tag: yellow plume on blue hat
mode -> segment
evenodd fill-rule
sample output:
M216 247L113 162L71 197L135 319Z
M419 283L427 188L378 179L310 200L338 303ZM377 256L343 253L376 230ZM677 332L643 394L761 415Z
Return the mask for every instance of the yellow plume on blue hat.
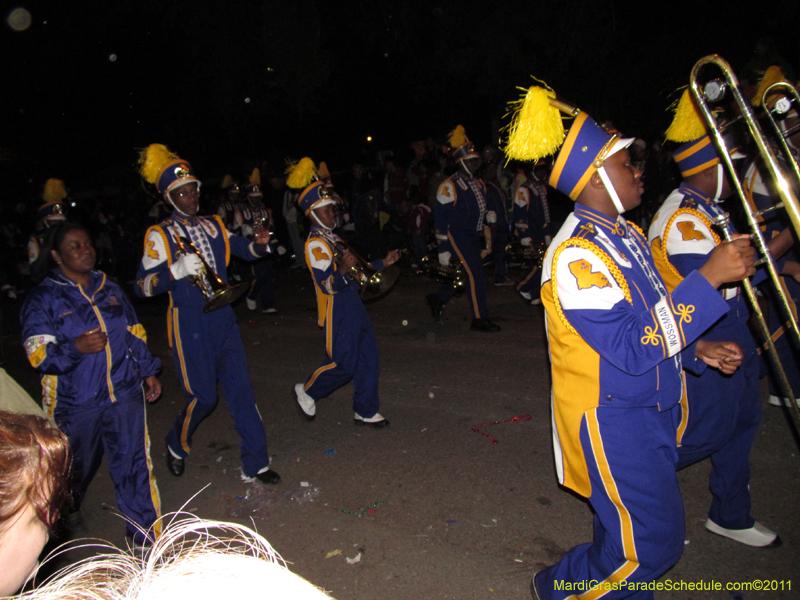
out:
M666 133L666 139L668 140L682 143L696 140L707 134L705 123L701 117L687 88L683 92L679 100L675 109L675 115L671 124Z
M231 186L234 182L233 178L230 174L226 174L223 178L221 185L221 189L225 189Z
M47 180L43 187L42 198L45 203L59 202L67 197L65 186L62 180L52 178Z
M449 133L448 138L448 142L453 151L469 141L466 135L465 128L461 125L457 125L455 129Z
M162 169L169 162L180 159L177 155L173 153L163 144L152 144L140 151L140 155L138 161L140 175L149 183L156 184Z
M772 65L767 69L758 85L755 93L751 102L753 107L760 107L763 95L769 86L779 82L790 83L780 67ZM782 94L775 92L776 93L766 100L770 109L774 103Z
M308 157L304 157L299 161L295 163L290 163L286 170L287 178L287 186L296 189L303 189L308 186L311 182L318 178L317 170L313 160Z
M550 98L555 98L557 94L551 89L538 86L532 86L527 89L517 88L525 92L519 99L509 103L509 113L513 117L507 128L509 132L505 152L509 158L526 161L537 161L541 158L555 153L564 141L565 132L560 111L550 104Z
M249 183L252 185L261 185L261 177L259 168L254 168L249 178Z

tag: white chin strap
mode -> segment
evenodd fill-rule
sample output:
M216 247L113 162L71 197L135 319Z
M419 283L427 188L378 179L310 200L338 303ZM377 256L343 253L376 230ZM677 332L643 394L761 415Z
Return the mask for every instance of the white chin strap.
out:
M465 171L471 176L474 176L473 172L469 169L465 161L466 159L467 158L463 158L458 162L460 162Z
M724 180L724 169L722 164L719 163L716 165L717 169L717 184L715 194L712 201L719 202L722 191Z
M327 231L332 231L332 229L324 225L319 219L316 214L314 210L312 210L311 213L312 218L314 219L319 226L324 228Z
M612 201L619 214L623 214L625 210L613 185L605 170L605 168L601 166L597 170Z

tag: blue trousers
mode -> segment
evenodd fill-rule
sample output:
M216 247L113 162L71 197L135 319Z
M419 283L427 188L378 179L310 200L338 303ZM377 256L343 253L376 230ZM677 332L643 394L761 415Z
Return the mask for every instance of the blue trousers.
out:
M253 286L248 295L249 300L260 300L262 310L275 308L274 285L273 259L270 255L254 262L253 265L254 281Z
M269 464L267 441L261 417L256 406L248 371L246 355L232 309L225 307L207 314L194 310L172 308L172 350L176 369L184 389L186 405L177 417L167 438L168 447L177 455L184 458L190 453L193 434L203 419L213 411L217 403L217 380L221 383L236 428L241 438L241 459L245 476L252 477Z
M492 254L494 266L494 276L495 282L504 282L508 274L508 269L507 265L505 248L507 244L508 236L508 229L507 224L498 224L496 229L491 230Z
M761 398L759 386L759 361L755 351L755 344L747 326L747 312L742 309L740 317L730 313L725 318L730 325L720 330L717 326L706 335L707 339L734 341L743 349L744 362L733 375L728 376L708 367L700 377L686 372L688 410L683 415L684 432L678 452L680 469L710 456L712 464L710 487L713 496L709 518L720 526L731 529L743 529L751 527L755 521L750 514L751 502L749 489L750 473L749 455L761 420Z
M467 232L449 231L448 236L454 253L461 260L467 276L468 288L467 295L473 319L489 317L488 308L486 282L481 256L481 239L477 232ZM442 285L437 295L441 303L446 304L456 293L450 283Z
M60 410L57 405L54 417L59 427L68 437L73 456L72 475L72 488L75 507L80 508L88 487L105 455L115 492L119 510L130 522L126 523L126 534L138 544L146 543L143 531L148 531L160 516L160 499L150 459L150 442L146 424L144 392L140 390L138 396L122 398L113 403L106 403L99 406L75 407ZM156 536L160 533L160 527L154 532Z
M629 409L597 408L587 411L582 422L580 436L592 487L590 502L595 512L593 542L574 547L556 564L544 570L537 580L543 600L561 600L586 591L597 583L608 593L596 595L607 600L624 598L653 599L653 591L633 590L631 584L654 581L679 560L684 548L684 513L676 472L677 455L675 442L678 408L660 413L656 407Z
M354 384L353 411L364 418L372 418L380 409L379 388L380 362L378 346L374 331L367 312L357 292L351 287L332 296L333 305L329 317L324 326L326 345L326 358L314 373L308 379L304 386L305 392L316 401L329 395L352 379Z

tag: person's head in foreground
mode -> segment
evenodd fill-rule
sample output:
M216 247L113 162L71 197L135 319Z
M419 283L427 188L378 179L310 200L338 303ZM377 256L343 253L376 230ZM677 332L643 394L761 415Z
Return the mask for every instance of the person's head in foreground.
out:
M70 458L67 438L53 423L41 417L0 411L0 597L16 593L36 567L38 558L47 541L51 530L69 496L67 484Z
M264 538L249 528L233 523L210 521L189 517L166 525L163 533L151 548L143 554L129 554L110 547L103 548L113 553L83 560L52 576L35 590L22 596L24 600L86 599L99 600L174 600L183 598L217 600L228 598L282 598L296 600L325 600L330 598L326 593L288 569L283 561Z

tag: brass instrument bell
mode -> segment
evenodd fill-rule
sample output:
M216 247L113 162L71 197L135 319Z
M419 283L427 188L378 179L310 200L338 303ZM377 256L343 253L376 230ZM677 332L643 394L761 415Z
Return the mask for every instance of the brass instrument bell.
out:
M192 253L196 254L202 262L203 267L201 275L189 276L190 281L201 291L206 299L206 303L203 308L203 313L208 313L233 303L246 293L249 287L248 283L243 282L233 286L227 285L214 271L194 245L191 240L183 236L177 236L176 241L181 253L187 254Z

